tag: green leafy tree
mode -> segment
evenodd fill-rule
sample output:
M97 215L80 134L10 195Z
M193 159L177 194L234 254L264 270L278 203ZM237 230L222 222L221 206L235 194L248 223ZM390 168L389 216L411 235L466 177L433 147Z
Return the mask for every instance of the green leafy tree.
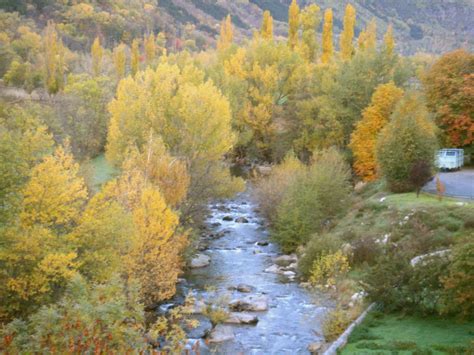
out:
M376 155L378 164L382 175L387 181L391 190L397 192L412 191L414 187L410 180L410 172L414 163L421 160L426 161L432 168L434 163L434 157L437 147L436 128L430 119L425 105L421 98L416 93L409 93L399 102L391 118L390 122L382 131L377 141Z

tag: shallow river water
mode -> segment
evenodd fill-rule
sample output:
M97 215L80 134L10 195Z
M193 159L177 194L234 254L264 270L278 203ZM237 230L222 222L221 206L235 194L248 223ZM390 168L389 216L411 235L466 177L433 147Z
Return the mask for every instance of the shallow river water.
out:
M284 276L263 271L273 264L272 259L281 254L278 247L270 242L268 246L257 246L257 242L269 241L265 224L251 198L251 191L239 195L234 199L211 205L211 214L207 219L208 228L207 233L215 234L223 231L227 231L222 237L210 240L207 250L202 252L212 257L209 266L189 271L185 277L187 281L185 289L194 293L196 297L206 299L220 295L231 299L246 296L227 289L242 283L254 287L253 294L265 294L269 298L269 310L262 312L255 312L259 320L256 325L232 325L235 336L234 340L218 344L210 345L208 349L202 349L202 353L210 352L220 354L309 354L307 348L310 343L322 340L321 326L325 314L332 303L326 296L309 291L301 286L295 281L291 282ZM245 217L250 223L236 223L235 218ZM235 221L223 221L224 216L231 216Z

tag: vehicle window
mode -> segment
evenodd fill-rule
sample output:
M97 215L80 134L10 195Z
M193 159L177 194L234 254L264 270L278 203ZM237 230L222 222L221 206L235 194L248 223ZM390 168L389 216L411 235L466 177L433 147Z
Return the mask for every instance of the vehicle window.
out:
M447 153L446 151L446 156L456 156L456 152L454 151L448 151Z

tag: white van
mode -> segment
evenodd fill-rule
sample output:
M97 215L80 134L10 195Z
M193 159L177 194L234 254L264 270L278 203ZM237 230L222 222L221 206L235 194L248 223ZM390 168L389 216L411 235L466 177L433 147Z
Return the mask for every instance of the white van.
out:
M440 149L437 154L436 161L437 167L441 170L455 170L460 169L464 164L464 149Z

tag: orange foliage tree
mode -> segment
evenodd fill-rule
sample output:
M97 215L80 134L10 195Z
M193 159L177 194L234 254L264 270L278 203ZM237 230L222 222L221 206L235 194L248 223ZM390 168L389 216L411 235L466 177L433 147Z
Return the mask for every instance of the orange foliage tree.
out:
M468 146L474 142L474 54L468 52L462 49L443 55L426 73L423 78L424 85L429 108L436 113L436 120L439 127L444 131L446 138L446 143L453 146L458 147Z
M377 178L376 167L375 151L377 136L381 129L386 125L393 110L396 104L403 95L403 90L395 86L393 82L380 85L373 94L370 105L364 110L362 119L357 123L356 128L352 134L350 146L354 156L354 169L357 175L361 177L364 181L372 181Z

